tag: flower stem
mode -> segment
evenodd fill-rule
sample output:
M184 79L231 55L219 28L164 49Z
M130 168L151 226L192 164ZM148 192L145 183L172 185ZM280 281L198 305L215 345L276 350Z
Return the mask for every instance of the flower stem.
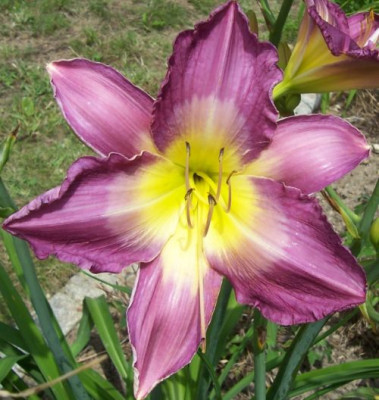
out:
M292 6L293 2L293 0L283 0L282 5L277 18L275 22L274 26L270 34L270 38L269 39L273 45L274 44L277 47L281 39L282 32L290 10Z
M254 376L255 398L257 400L266 400L266 386L265 382L266 374L265 344L266 332L266 327L267 321L261 314L257 308L254 311L254 322L253 320L254 328L253 342L254 360L254 369L255 373Z

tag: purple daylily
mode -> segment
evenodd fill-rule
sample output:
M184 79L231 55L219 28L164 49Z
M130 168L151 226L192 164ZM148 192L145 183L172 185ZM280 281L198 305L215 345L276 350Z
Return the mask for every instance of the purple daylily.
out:
M54 62L48 67L57 100L67 121L80 138L99 153L101 157L83 157L72 165L63 184L40 196L4 222L5 229L29 242L40 259L52 254L63 260L95 272L118 272L131 263L140 262L140 268L127 316L130 339L134 350L135 394L138 399L144 398L156 384L189 363L205 336L217 299L223 277L227 277L234 287L238 301L259 308L264 316L280 324L295 324L317 320L330 313L357 305L365 300L365 273L328 223L316 200L309 195L343 176L368 155L369 149L364 137L351 125L336 117L316 115L289 118L277 121L277 112L270 97L272 88L282 77L277 65L277 52L271 44L259 42L249 31L247 20L235 1L231 1L215 10L207 21L179 35L175 42L168 72L156 101L137 88L109 66L81 59Z
M289 92L301 93L312 92L322 92L379 87L379 53L376 46L379 34L379 16L372 11L357 14L347 17L338 5L326 0L305 0L307 8L302 21L295 47L284 72L284 79L274 90L274 97Z

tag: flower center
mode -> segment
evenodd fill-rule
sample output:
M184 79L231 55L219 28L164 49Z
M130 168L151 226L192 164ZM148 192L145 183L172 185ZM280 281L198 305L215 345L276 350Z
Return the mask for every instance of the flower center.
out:
M200 208L206 207L208 211L203 230L203 236L207 236L211 222L214 209L217 205L221 206L226 213L230 212L232 198L231 177L237 172L232 170L224 181L223 161L224 155L224 148L220 148L218 160L218 174L210 174L203 171L191 171L190 164L191 151L190 144L186 141L186 154L185 173L186 195L185 193L187 225L193 229L192 216L195 211L199 212ZM227 202L221 195L223 184L226 184L228 189Z
M378 39L379 33L379 29L374 30L375 20L375 15L373 10L371 10L368 15L365 21L361 22L361 31L360 36L357 40L357 44L362 48L368 46L373 49L375 49Z

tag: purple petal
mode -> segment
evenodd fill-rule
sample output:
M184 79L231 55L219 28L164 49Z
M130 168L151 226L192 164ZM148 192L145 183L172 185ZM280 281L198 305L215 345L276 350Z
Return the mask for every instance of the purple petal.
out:
M148 264L142 264L139 273L138 279L127 315L130 339L134 350L135 370L135 394L137 399L142 399L161 381L171 375L190 362L198 348L202 339L201 320L201 310L203 306L205 318L205 328L209 324L223 278L214 271L210 270L202 254L200 260L203 269L202 276L198 274L197 267L199 261L196 251L197 244L193 230L186 228L179 228L177 233L167 244L158 258ZM201 301L200 286L200 278L203 282L204 296L204 302Z
M320 30L329 48L333 55L338 56L342 54L346 54L353 57L378 59L378 51L372 43L368 45L367 40L378 28L378 17L372 13L361 13L348 19L339 6L326 0L307 0L308 13ZM357 26L360 22L360 27Z
M75 59L52 62L47 67L54 90L56 99L67 121L78 136L88 145L101 155L106 155L112 152L118 152L130 158L142 151L151 149L150 126L153 100L144 92L133 85L118 72L109 66L83 59Z
M325 0L307 0L308 10L304 15L299 32L298 39L286 68L283 81L274 89L274 97L287 92L301 93L334 91L377 87L379 78L379 54L375 44L378 34L378 16L373 14L359 14L348 19L337 5ZM361 18L367 17L365 21Z
M156 256L175 229L183 206L182 170L156 156L144 153L131 161L118 154L112 154L106 159L90 157L81 158L72 165L62 186L53 189L37 198L5 221L4 228L11 233L29 242L38 258L44 259L50 255L56 255L60 260L77 264L81 267L96 272L118 272L124 267L134 262L149 261ZM172 207L167 207L168 202Z
M212 268L229 279L235 288L238 301L257 307L262 311L263 315L277 323L287 325L315 321L330 313L352 307L365 301L365 274L349 251L341 245L341 240L331 227L324 216L316 200L302 195L299 190L268 179L257 179L240 176L234 176L232 181L235 205L225 218L223 226L214 226L209 232L204 244L205 253ZM215 243L225 243L222 250Z
M365 158L369 155L369 147L363 135L355 128L347 122L337 117L321 115L291 117L279 121L277 130L269 147L263 151L257 160L252 163L246 173L251 175L267 177L283 182L287 185L296 187L306 194L312 193L320 190L331 183L339 179L354 168Z
M198 24L193 31L186 31L180 34L176 40L173 54L169 61L169 70L155 106L152 128L154 141L159 150L178 162L184 160L185 141L190 142L192 154L201 154L202 159L206 164L208 159L217 160L221 148L235 152L246 162L254 158L268 143L274 131L277 113L270 98L272 86L282 78L280 71L275 64L277 60L277 53L271 44L258 42L256 36L250 33L247 20L235 2L229 2L215 10L208 21Z
M347 17L338 5L328 1L329 0L307 0L307 9L308 13L320 30L331 52L336 56L345 53L350 50L359 50L359 46L349 37L349 29Z
M375 53L376 45L378 40L379 30L379 15L372 12L368 12L364 13L360 13L353 15L348 18L348 22L350 35L355 42L359 44L361 48L365 47L367 51L368 50L373 50Z

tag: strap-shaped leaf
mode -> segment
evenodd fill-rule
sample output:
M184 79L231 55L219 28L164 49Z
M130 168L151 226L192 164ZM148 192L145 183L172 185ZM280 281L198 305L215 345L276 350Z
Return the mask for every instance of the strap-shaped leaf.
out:
M92 327L93 327L93 322L90 316L88 309L84 303L83 307L83 311L78 330L75 342L71 346L71 351L74 357L75 357L82 351L89 341Z
M334 387L337 387L357 379L379 378L379 361L376 359L370 359L368 360L361 360L349 362L320 369L301 374L296 379L290 394L291 397L296 396L311 390L314 390L321 387L329 385L337 385Z
M278 373L273 384L267 394L267 400L286 400L298 370L308 350L313 343L316 337L325 323L327 318L322 319L322 320L312 323L304 325L301 327L287 352L283 361L280 366Z
M14 287L3 266L0 263L0 288L4 301L7 305L17 325L30 354L32 355L41 372L44 376L46 381L52 380L60 375L59 369L41 333L34 322L29 312L21 298L18 292ZM61 382L51 388L58 400L71 400L73 395L69 388Z
M9 356L0 359L0 382L4 381L3 380L9 373L12 369L15 364L20 360L26 357L27 356Z
M11 260L13 267L26 291L29 296L38 317L39 323L45 339L61 374L68 373L77 367L75 360L71 353L68 345L57 321L44 294L36 276L35 269L27 244L23 241L10 235L1 228L1 234L8 254ZM67 380L74 397L83 400L90 400L82 384L77 376L73 376ZM1 179L0 180L0 201L7 206L15 207L9 195Z
M127 395L131 395L133 386L133 373L132 366L126 362L125 356L115 329L111 314L104 296L93 299L89 298L85 298L85 304L89 311L90 315L99 334L105 348L117 370L126 383L128 391Z

